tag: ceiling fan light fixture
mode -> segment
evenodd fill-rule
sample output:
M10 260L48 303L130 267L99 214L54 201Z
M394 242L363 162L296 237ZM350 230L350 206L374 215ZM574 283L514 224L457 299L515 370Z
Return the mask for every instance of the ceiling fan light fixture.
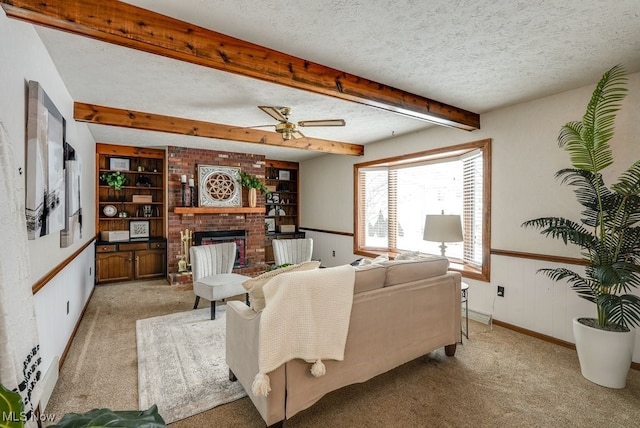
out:
M276 132L285 133L292 133L297 131L296 124L289 122L282 122L276 125Z
M305 135L300 132L297 127L326 126L345 126L346 122L342 119L335 119L315 120L303 121L296 123L289 122L288 116L291 112L291 108L287 107L263 106L259 106L257 107L280 123L275 124L275 131L282 135L283 140L290 140L294 138L305 138Z

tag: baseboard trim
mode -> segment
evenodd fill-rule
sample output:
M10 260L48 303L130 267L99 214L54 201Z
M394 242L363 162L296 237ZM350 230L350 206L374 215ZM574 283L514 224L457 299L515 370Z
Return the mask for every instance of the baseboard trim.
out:
M39 406L43 411L45 411L59 377L59 370L60 368L59 359L56 355L49 368L43 377L42 380L41 394Z
M95 283L92 288L89 296L83 308L82 312L77 320L72 333L62 354L59 361L59 367L60 369L63 365L71 345L74 339L80 324L80 323L84 316L89 303L92 297L95 290Z
M530 330L520 327L504 322L494 319L493 324L510 330L542 340L548 342L571 349L576 350L575 345L572 343ZM640 363L632 362L630 367L635 370L640 370ZM470 319L471 317L471 310L470 312Z
M492 316L491 314L487 314L469 309L468 313L469 317L469 319L482 323L486 325L491 325L492 321Z

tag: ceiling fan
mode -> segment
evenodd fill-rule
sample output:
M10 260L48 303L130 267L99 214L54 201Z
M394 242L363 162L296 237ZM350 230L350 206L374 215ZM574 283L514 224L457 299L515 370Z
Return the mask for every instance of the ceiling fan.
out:
M342 119L314 120L301 121L296 123L290 122L289 119L292 109L288 107L259 106L257 107L278 121L279 123L272 125L262 125L265 126L275 126L275 131L281 134L284 140L289 140L293 138L301 138L305 137L298 129L298 127L329 126L345 126L346 122Z

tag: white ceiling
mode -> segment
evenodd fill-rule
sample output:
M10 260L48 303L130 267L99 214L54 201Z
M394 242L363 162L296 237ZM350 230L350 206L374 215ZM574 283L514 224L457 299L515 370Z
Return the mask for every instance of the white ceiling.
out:
M228 35L315 62L435 100L478 113L595 83L604 71L620 62L631 73L640 71L640 0L518 0L301 0L297 1L215 0L128 0L129 3ZM344 118L348 126L335 128L303 128L304 134L311 137L365 144L428 127L428 123L353 103L206 68L50 29L37 29L75 101L213 122L243 127L271 124L275 121L258 109L257 105L281 105L293 107L291 121ZM144 146L174 145L263 154L270 158L300 161L320 154L316 152L97 125L88 126L98 142Z

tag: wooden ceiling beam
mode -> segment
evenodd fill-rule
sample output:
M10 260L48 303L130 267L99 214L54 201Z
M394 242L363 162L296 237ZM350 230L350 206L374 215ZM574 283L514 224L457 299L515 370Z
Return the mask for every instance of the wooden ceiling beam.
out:
M302 149L334 154L360 156L364 155L364 146L341 142L306 137L288 140L284 140L279 133L201 121L161 115L156 114L96 105L86 103L74 102L74 119L81 122L170 133L184 135L219 139L289 148Z
M379 83L228 36L116 0L0 0L0 4L10 17L88 37L208 67L362 104L445 126L454 127L466 130L475 130L480 128L479 114L474 113Z

